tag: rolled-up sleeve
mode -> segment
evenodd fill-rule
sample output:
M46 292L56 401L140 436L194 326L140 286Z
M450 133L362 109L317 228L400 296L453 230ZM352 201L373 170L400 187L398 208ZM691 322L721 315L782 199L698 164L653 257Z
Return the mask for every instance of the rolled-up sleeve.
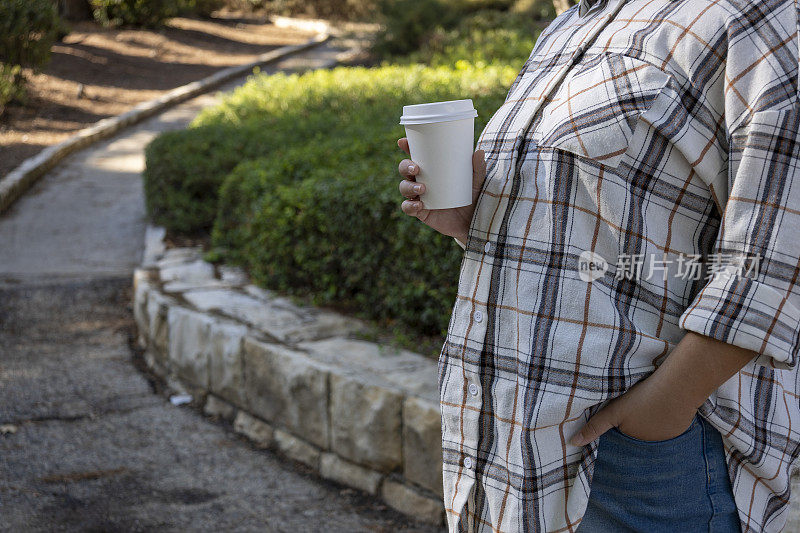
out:
M740 263L729 262L728 268L712 272L708 281L679 319L680 327L759 353L763 363L785 368L795 366L800 348L800 110L796 104L788 110L757 112L748 125L732 136L730 165L733 170L729 181L730 185L718 235L713 252L725 266L724 258L740 258Z
M791 368L796 364L800 347L800 109L797 102L798 45L796 36L779 45L730 37L724 94L729 158L727 172L727 191L713 191L722 210L719 230L712 253L729 267L713 272L679 319L679 327L756 352L760 363L779 368ZM737 267L733 258L743 261L747 268Z

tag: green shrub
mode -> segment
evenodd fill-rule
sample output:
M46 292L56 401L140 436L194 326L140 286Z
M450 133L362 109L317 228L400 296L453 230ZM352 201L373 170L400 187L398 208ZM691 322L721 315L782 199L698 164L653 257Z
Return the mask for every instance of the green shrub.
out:
M490 64L508 64L519 70L530 54L540 31L533 20L519 13L490 10L482 10L463 18L454 29L446 30L440 27L435 30L420 49L403 58L396 58L396 61L404 63L422 63L433 66L452 65L465 62L480 67Z
M367 20L375 15L375 0L238 0L237 4L246 3L255 8L262 8L271 13L287 15L300 15L339 20Z
M179 14L196 15L207 18L210 17L212 13L226 6L226 0L180 0L179 5Z
M378 0L380 19L383 26L372 49L380 56L387 57L407 54L421 47L434 30L440 27L450 28L458 22L461 12L442 0Z
M476 136L504 99L507 89L532 49L539 30L529 2L521 8L522 0L420 0L404 4L386 1L401 12L431 9L437 25L401 30L397 39L416 30L421 46L412 54L376 68L341 68L290 75L255 76L217 105L200 113L187 131L162 135L148 147L145 181L149 214L156 222L183 233L211 230L211 258L244 267L259 285L308 298L318 305L330 305L420 334L441 335L446 329L455 294L461 251L454 243L401 212L396 165L403 156L394 143L404 132L397 122L403 105L470 97L479 111ZM415 16L409 16L397 24L414 24ZM492 4L504 11L484 9Z
M176 232L187 234L194 234L209 230L216 213L217 190L226 174L237 165L247 140L243 133L230 126L221 125L212 127L165 133L156 138L146 149L147 166L144 175L144 181L146 204L152 220Z
M347 164L347 172L343 173L335 166L318 166L302 176L293 176L275 167L276 157L242 163L227 179L223 188L221 209L247 214L234 227L241 245L234 257L247 266L255 283L297 295L311 296L313 302L322 305L334 304L374 319L399 322L424 333L441 333L447 324L447 312L453 303L461 253L453 242L403 214L398 208L397 178L375 171L384 164L383 158L366 156ZM266 189L245 205L242 191L254 183ZM281 159L288 165L304 165L305 153L300 149ZM229 233L222 226L226 217L219 217L214 240L219 245Z
M348 308L363 316L410 327L421 333L442 334L453 302L461 251L450 238L445 238L400 211L397 164L403 156L394 142L404 134L398 119L404 104L472 97L479 112L476 135L503 100L516 71L509 67L432 68L415 65L374 68L345 68L294 75L255 76L218 105L201 113L187 131L161 135L148 147L145 185L150 216L171 229L206 228L213 222L211 240L216 258L246 268L258 284L298 295L311 296L316 303Z
M62 28L55 4L50 0L0 0L0 110L11 100L20 98L24 93L22 67L40 68L50 59L50 49Z
M56 38L60 26L55 3L50 0L0 0L0 62L9 65L17 65L25 67L38 67L43 65L49 60L51 47Z
M164 20L177 14L179 6L177 0L90 0L94 18L103 25L110 26L132 25L137 26L152 27L159 26Z
M553 0L516 0L511 9L512 12L520 14L528 15L538 20L551 20L556 16L556 12ZM570 0L570 3L577 3L576 1Z
M24 88L20 81L21 69L18 65L12 66L0 63L0 115L2 115L7 103L16 100L22 99L25 94Z
M403 62L409 62L404 56L420 51L412 60L429 62L431 57L436 57L435 65L460 60L476 61L478 55L486 62L504 63L510 57L516 65L519 56L527 58L538 30L538 22L555 14L551 0L378 0L379 11L383 29L378 35L373 50L380 58ZM458 55L466 50L468 54ZM528 46L527 51L519 52Z

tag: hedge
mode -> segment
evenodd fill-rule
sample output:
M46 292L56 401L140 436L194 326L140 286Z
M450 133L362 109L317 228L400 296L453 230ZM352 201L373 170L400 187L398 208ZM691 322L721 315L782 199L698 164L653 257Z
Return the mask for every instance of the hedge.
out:
M90 5L95 19L103 25L112 26L131 25L149 27L159 26L168 18L176 15L180 8L178 0L90 0Z
M51 47L58 35L64 28L58 17L55 3L50 0L0 0L0 114L8 101L20 98L24 95L24 81L22 67L39 68L49 61Z
M244 267L258 285L311 299L314 304L334 306L417 335L444 335L456 293L458 271L463 252L454 242L400 211L397 164L404 156L394 142L405 133L398 122L403 105L470 97L478 109L476 136L503 101L509 86L533 47L536 31L533 20L510 12L478 10L462 17L449 29L441 28L417 52L374 68L341 68L297 74L256 75L216 105L202 112L186 131L162 134L148 147L145 186L148 212L153 220L175 233L209 236L212 249L207 258Z
M244 267L259 285L313 298L314 303L349 309L358 315L407 327L423 334L442 334L446 328L455 293L461 249L453 242L399 211L397 164L402 155L394 141L404 133L398 122L403 104L472 97L479 112L476 134L503 100L516 71L512 67L462 68L387 65L379 68L345 68L290 75L257 76L225 98L222 103L201 113L186 132L165 133L148 147L145 178L148 212L155 221L180 232L211 230L211 241L216 259Z
M449 29L439 26L431 32L423 45L405 57L392 57L393 62L405 64L421 63L433 66L454 65L466 62L479 68L491 64L502 64L509 65L519 70L531 52L541 27L535 19L513 11L482 10L461 18L453 28Z

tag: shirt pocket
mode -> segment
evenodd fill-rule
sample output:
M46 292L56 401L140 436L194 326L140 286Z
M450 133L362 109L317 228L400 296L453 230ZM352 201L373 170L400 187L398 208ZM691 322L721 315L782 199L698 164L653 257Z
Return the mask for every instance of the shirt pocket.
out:
M637 58L617 53L605 52L585 59L568 74L552 99L543 107L541 118L534 129L532 137L539 148L551 148L566 151L581 157L588 158L610 167L617 167L626 155L639 117L649 109L669 83L670 76L651 63Z

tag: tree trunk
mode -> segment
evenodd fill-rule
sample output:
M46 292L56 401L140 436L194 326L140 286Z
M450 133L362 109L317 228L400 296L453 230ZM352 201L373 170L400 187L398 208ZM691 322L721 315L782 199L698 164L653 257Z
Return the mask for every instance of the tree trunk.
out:
M553 0L553 4L556 12L556 14L560 14L568 9L572 5L578 3L577 1L569 0Z
M91 12L88 0L58 0L59 12L65 19L75 21L86 20L91 18Z

